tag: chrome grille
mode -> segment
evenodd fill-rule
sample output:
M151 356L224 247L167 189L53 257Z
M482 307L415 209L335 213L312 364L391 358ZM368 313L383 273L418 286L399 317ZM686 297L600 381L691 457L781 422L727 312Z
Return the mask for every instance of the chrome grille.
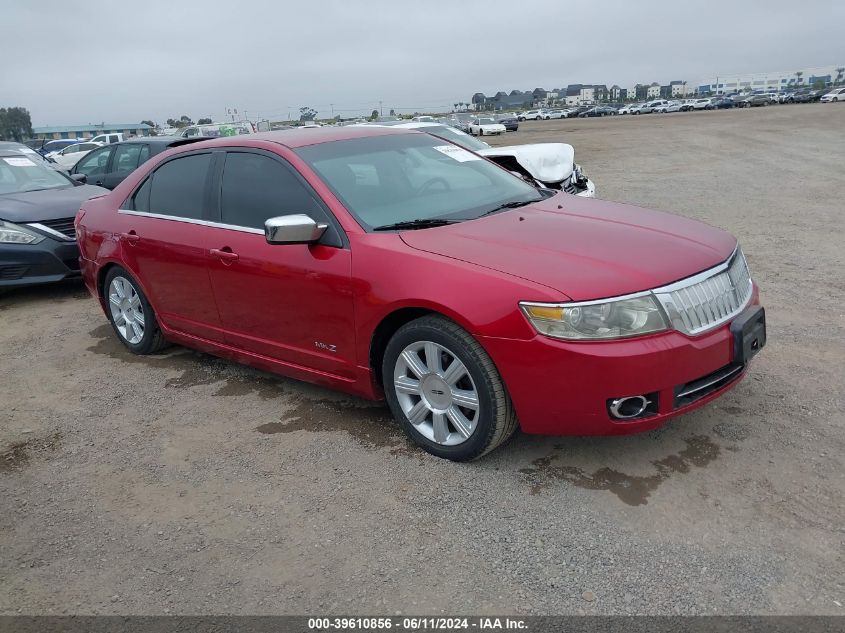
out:
M55 237L63 237L69 241L75 240L76 236L73 216L68 218L64 218L48 220L44 220L37 222L29 223L29 225L48 233Z
M752 293L752 283L747 263L741 250L738 248L728 261L714 268L671 285L656 289L653 292L666 311L673 326L677 329L688 334L698 334L726 322L736 315L747 305Z

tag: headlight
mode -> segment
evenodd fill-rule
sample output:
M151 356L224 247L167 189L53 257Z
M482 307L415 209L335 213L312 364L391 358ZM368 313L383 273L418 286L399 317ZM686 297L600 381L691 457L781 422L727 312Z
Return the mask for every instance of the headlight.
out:
M634 297L587 302L556 304L521 302L520 307L538 332L554 338L576 340L592 340L618 338L642 335L667 329L668 323L658 302L651 294Z
M44 236L20 226L4 221L0 220L0 243L11 244L36 244L44 240Z

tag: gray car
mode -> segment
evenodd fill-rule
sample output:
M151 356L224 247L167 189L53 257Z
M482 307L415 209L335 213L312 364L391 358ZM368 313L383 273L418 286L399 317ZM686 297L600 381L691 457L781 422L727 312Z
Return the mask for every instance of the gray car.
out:
M0 291L16 287L60 281L80 274L79 253L75 235L74 218L82 203L89 198L108 193L107 189L83 184L51 168L45 161L16 149L0 148Z

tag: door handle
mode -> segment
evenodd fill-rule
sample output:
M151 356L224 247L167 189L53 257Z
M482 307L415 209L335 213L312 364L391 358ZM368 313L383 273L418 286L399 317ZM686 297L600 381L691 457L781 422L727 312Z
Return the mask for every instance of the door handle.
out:
M134 230L127 233L120 233L119 237L121 240L133 245L137 243L140 239L140 236L137 235Z
M239 259L239 255L231 251L227 246L222 249L210 249L210 254L218 258L225 263L230 263L235 261Z

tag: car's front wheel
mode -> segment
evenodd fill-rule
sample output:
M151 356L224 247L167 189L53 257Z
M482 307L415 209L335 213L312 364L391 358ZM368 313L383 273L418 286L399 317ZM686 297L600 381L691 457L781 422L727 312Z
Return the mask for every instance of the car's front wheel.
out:
M425 316L402 326L390 340L383 358L382 371L385 395L394 416L412 440L433 455L455 461L465 461L477 458L491 451L513 435L517 428L517 421L513 406L504 384L493 362L478 342L465 330L450 320L439 316Z
M108 309L107 314L114 330L120 340L131 352L141 355L154 353L162 349L167 344L158 325L153 309L139 285L127 271L119 267L114 267L108 271L103 286L103 297Z

